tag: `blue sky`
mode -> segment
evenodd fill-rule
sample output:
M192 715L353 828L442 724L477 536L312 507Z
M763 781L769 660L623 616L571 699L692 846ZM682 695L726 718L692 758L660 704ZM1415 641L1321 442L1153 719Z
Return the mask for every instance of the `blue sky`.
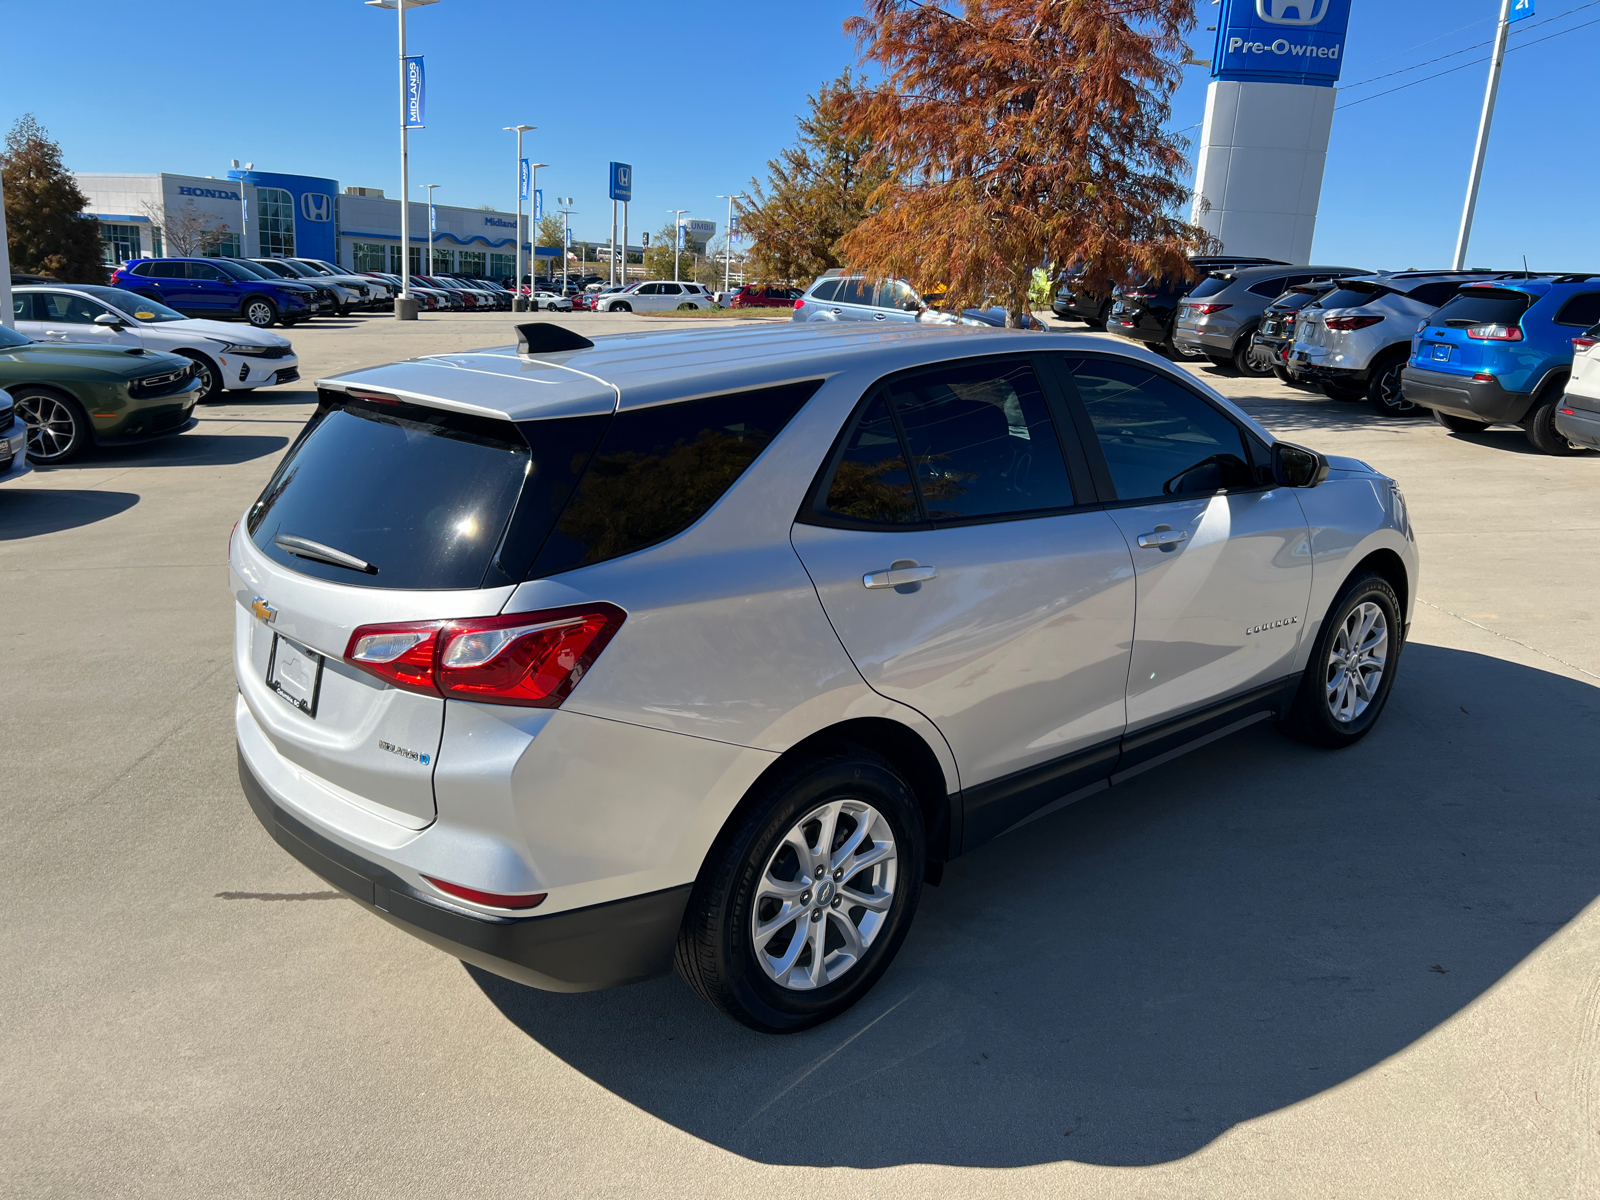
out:
M557 5L538 0L443 0L410 14L411 51L427 56L429 128L412 136L412 180L441 183L439 202L512 207L515 193L513 136L500 127L528 122L545 196L576 195L575 236L603 237L609 222L605 164L618 158L636 169L631 230L660 228L672 207L724 224L727 204L715 195L741 189L792 136L806 94L856 60L841 27L857 0L811 0L805 5L704 0L691 4L613 0ZM332 176L344 184L398 189L394 16L352 0L156 0L34 4L5 0L6 66L0 74L0 124L32 110L62 144L69 167L85 171L225 173L231 157L254 161L258 169ZM1377 267L1447 264L1453 250L1486 74L1482 63L1364 103L1352 101L1488 54L1478 49L1363 87L1349 85L1490 39L1499 0L1354 0L1340 102L1335 118L1314 253L1318 261ZM1600 44L1599 0L1538 0L1537 22L1568 11L1573 16L1513 35L1512 47L1558 32L1559 36L1508 54L1470 257L1478 265L1600 269L1595 207L1600 161L1587 151ZM1171 124L1197 138L1209 73L1189 67ZM1206 58L1215 8L1201 0L1194 46Z

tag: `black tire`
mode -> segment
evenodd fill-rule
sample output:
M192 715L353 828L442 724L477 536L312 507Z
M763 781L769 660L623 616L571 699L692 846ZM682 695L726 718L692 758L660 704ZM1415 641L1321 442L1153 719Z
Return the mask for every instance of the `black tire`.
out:
M1365 392L1359 388L1353 388L1342 384L1323 381L1319 385L1324 395L1333 400L1343 403L1350 403L1360 401L1366 398Z
M1454 433L1478 433L1487 430L1491 423L1452 415L1439 410L1434 410L1434 415L1437 423Z
M76 399L55 389L41 386L22 386L9 389L17 411L26 426L26 453L29 460L40 465L57 465L79 457L92 442L91 426L86 412Z
M1402 353L1379 360L1370 372L1366 395L1369 405L1380 415L1391 418L1403 418L1425 415L1429 410L1405 398L1401 386L1401 374L1407 362L1407 356Z
M195 403L207 403L219 398L223 390L223 377L217 364L207 356L197 351L181 350L175 352L195 363L195 376L201 380L201 388L195 395Z
M267 297L251 297L246 300L241 308L241 314L248 323L257 328L269 328L278 323L279 315L276 305Z
M1387 580L1375 572L1363 572L1349 580L1327 613L1290 709L1278 726L1284 734L1306 744L1333 749L1351 746L1367 734L1379 718L1390 694L1403 647L1404 634L1399 599ZM1329 680L1340 678L1333 658L1336 641L1353 613L1368 602L1381 610L1386 624L1386 645L1378 681L1362 711L1343 721L1335 715Z
M1241 375L1251 378L1263 378L1272 374L1276 369L1268 359L1255 355L1252 334L1246 334L1236 345L1232 359L1232 364Z
M1583 453L1585 449L1573 445L1565 436L1555 429L1553 422L1556 409L1564 394L1560 389L1550 388L1536 403L1525 418L1523 423L1528 440L1535 449L1544 454L1556 456L1569 456Z
M796 762L760 784L735 813L716 840L696 880L679 935L675 958L680 972L696 993L717 1011L755 1030L771 1033L793 1033L838 1016L864 996L887 969L908 931L919 899L924 869L924 834L919 807L911 788L887 760L862 748L842 747L823 756ZM865 802L885 821L895 843L894 874L887 911L856 960L845 964L839 977L814 987L796 988L783 985L760 963L751 921L757 916L757 888L772 863L782 863L786 835L822 804L843 799ZM823 964L846 946L838 922L866 926L867 909L838 905L850 895L842 889L861 876L819 876L816 899L835 891L834 902L807 917L812 891L800 893L797 918L774 928L765 947L780 955L815 925L824 939ZM842 817L831 847L840 849L859 826L848 829ZM795 951L795 971L814 963L810 946ZM759 903L775 906L768 921L783 913L768 897ZM795 858L791 882L805 869Z
M1298 386L1298 383L1285 367L1275 365L1272 369L1274 374L1283 383L1292 386Z
M1220 369L1229 370L1236 369L1233 359L1228 357L1215 355L1206 355L1205 357L1210 364Z
M677 306L677 311L694 310L698 310L698 305L694 303L685 301Z
M631 304L624 302L616 302L610 306L609 311L614 312L632 312Z
M1087 322L1092 328L1105 330L1114 302L1108 301L1101 305L1095 318Z

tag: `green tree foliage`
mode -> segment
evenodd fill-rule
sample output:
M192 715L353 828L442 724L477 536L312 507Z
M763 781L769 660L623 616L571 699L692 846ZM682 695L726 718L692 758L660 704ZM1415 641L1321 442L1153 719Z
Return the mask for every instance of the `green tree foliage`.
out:
M11 269L15 272L47 275L65 282L105 283L98 221L82 215L87 199L63 164L61 150L31 113L25 114L13 125L0 158Z
M565 228L562 216L547 213L538 221L535 245L549 247L559 247L563 245Z
M808 98L810 112L798 120L798 142L767 163L769 178L765 187L752 178L749 201L740 202L737 209L742 236L749 240L748 271L752 283L807 283L825 270L843 266L837 243L873 211L872 195L892 174L885 155L873 155L874 146L866 135L847 135L843 124L853 96L862 83L848 70Z

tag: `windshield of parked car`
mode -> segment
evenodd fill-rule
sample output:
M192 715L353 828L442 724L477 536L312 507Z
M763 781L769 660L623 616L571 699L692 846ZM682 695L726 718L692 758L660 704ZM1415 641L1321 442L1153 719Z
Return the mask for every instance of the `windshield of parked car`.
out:
M96 285L76 285L74 290L93 297L121 313L144 323L154 323L185 320L182 314L158 302L121 289Z
M237 263L227 259L215 259L210 261L220 270L235 280L250 282L255 280L259 277Z
M14 348L33 344L32 340L8 327L0 325L0 348Z
M249 278L278 282L282 277L272 272L260 265L252 262L239 260L231 260L231 265L244 272Z

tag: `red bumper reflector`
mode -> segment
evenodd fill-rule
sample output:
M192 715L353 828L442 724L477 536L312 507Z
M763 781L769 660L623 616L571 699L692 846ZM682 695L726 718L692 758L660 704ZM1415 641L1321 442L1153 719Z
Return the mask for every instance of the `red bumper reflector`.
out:
M1557 411L1562 415L1576 415L1574 409L1568 408L1562 408Z
M547 898L547 893L521 894L501 894L483 891L444 881L424 875L425 880L443 892L484 906L515 910L523 910L535 908Z
M1475 382L1494 382L1496 378L1493 374L1480 372L1481 373L1475 373L1472 377Z

